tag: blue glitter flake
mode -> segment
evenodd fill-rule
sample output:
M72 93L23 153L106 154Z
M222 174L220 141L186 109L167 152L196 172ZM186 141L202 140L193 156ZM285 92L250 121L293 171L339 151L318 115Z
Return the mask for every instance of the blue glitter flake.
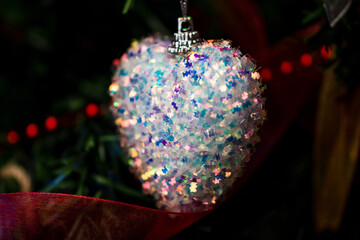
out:
M137 74L133 77L135 78L131 78L130 82L133 84L137 84L139 81L137 77L138 75Z
M241 110L241 107L238 106L234 108L230 111L233 113L242 111Z
M196 70L194 74L193 72L192 79L196 82L197 81L199 77L196 73Z
M172 106L173 106L175 110L178 110L178 108L175 102L172 102Z
M218 119L224 119L224 116L219 114L217 114L216 117Z
M192 66L192 63L186 62L185 65L188 69L189 68Z
M238 84L234 81L230 81L226 83L227 88L230 89L232 87L236 87L237 85Z
M231 136L225 140L228 142L233 142L235 138L232 136Z
M205 163L206 163L207 159L209 155L203 155L202 158L202 162Z
M191 74L191 70L187 70L189 71L183 72L183 77L185 77Z
M195 111L197 112L194 112L194 116L195 118L199 118L199 111Z
M158 106L154 106L153 109L155 113L160 113L161 111L161 110Z
M223 62L224 62L225 66L229 66L231 62L231 58L228 56L226 56Z
M207 59L210 57L207 55L200 55L196 53L194 55L196 59L197 57L199 61L202 61Z
M171 118L167 117L169 116L163 115L163 118L164 122L169 123L171 126L173 123L172 121Z
M252 105L250 101L248 99L243 105L243 106L245 109Z
M167 144L166 140L162 139L161 139L157 141L156 142L156 146L160 146L158 145L163 144L163 146L166 146L166 142Z
M127 76L128 75L128 71L127 73L124 69L121 69L120 72L120 76Z
M207 140L209 137L207 133L205 132L203 132L204 135Z
M216 92L211 92L208 98L210 101L212 99L215 93Z
M202 128L206 129L210 128L210 124L206 123L205 123L201 125L204 127Z

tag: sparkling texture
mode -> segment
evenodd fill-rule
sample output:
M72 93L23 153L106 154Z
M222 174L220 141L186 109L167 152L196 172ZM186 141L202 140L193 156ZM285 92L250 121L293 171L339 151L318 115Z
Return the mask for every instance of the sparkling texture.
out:
M255 65L237 49L232 48L229 41L205 41L200 43L188 54L172 56L166 52L170 42L150 37L134 43L122 57L109 90L113 100L111 108L120 133L121 144L128 153L131 170L141 182L145 193L154 195L159 208L178 212L199 211L211 209L238 177L242 175L245 163L249 161L250 155L259 139L256 133L264 119L265 113L259 74Z

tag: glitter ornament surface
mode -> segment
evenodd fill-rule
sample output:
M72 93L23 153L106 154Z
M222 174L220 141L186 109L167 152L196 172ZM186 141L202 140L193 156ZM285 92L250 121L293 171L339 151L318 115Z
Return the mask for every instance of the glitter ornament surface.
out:
M134 43L122 57L110 87L110 94L113 99L112 109L120 134L121 145L127 151L132 171L141 182L145 193L153 194L157 202L159 208L177 212L199 211L211 209L231 186L236 179L242 175L245 163L249 160L255 144L259 139L256 133L265 116L259 73L253 63L237 49L232 48L229 41L206 41L198 44L188 54L173 56L166 52L170 42L150 37Z

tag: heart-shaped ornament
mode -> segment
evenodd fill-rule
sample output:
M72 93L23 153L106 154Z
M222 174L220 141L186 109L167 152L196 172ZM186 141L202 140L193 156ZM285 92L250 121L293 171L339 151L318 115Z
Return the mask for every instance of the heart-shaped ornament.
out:
M121 145L127 151L133 173L141 181L145 193L153 194L160 208L172 211L198 211L210 209L242 173L245 163L249 160L255 144L259 139L256 133L265 116L259 73L253 63L237 49L232 48L229 41L206 41L196 44L190 52L179 55L172 55L167 52L170 42L151 37L134 43L122 57L110 88L110 93L113 99L112 109L121 137Z

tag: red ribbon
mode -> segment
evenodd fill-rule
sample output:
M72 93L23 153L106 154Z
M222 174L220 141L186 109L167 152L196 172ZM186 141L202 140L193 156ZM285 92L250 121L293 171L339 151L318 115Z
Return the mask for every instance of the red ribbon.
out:
M8 194L0 194L0 239L115 239L166 239L174 235L206 215L209 212L187 213L176 213L147 208L139 206L107 200L99 199L88 197L63 194L47 193L10 193Z

